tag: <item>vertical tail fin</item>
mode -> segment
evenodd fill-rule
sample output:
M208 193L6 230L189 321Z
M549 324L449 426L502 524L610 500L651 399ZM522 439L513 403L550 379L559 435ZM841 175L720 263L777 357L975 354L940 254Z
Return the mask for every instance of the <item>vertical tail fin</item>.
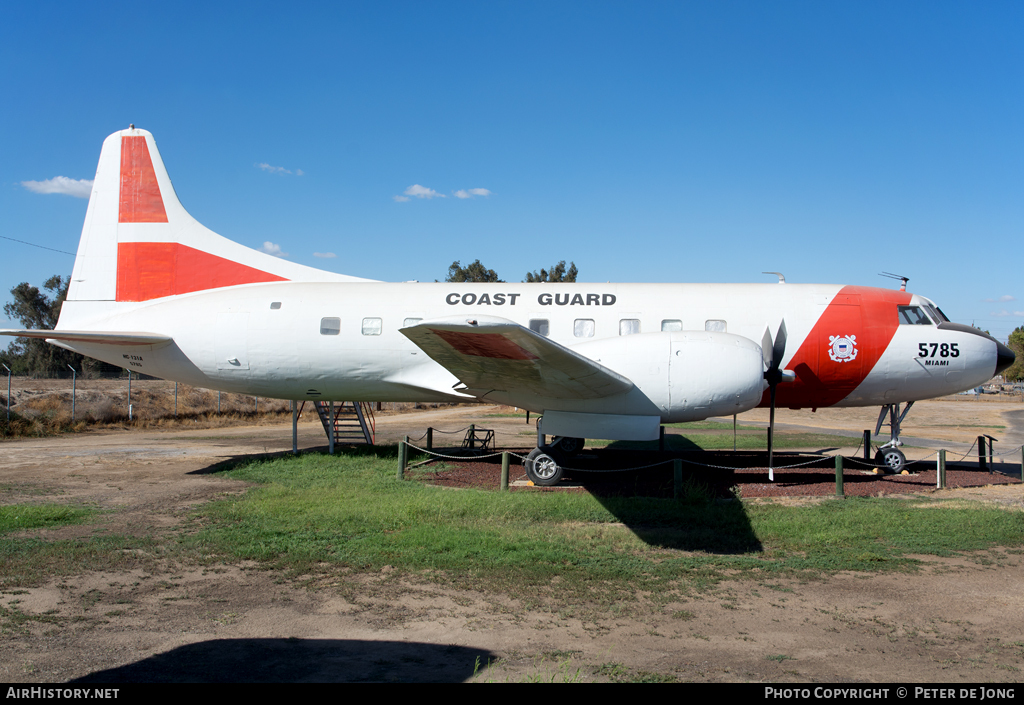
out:
M193 219L179 202L151 133L134 127L112 134L104 141L69 289L68 301L135 302L241 284L277 281L368 281L307 267L247 248L212 232Z

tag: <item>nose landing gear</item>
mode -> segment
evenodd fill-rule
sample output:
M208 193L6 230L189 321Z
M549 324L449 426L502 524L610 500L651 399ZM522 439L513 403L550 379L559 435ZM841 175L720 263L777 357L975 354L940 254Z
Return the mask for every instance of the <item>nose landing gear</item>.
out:
M875 456L875 462L883 466L890 473L900 473L906 467L906 457L899 449L903 444L899 437L901 423L915 402L907 402L901 413L899 403L890 404L882 407L876 424L875 435L879 435L882 425L886 422L885 418L888 413L888 423L890 427L890 440L881 446Z

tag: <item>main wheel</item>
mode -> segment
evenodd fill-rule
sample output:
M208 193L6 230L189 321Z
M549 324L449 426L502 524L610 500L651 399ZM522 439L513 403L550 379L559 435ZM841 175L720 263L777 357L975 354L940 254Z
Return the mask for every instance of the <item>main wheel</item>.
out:
M551 486L557 484L562 476L563 470L556 459L548 448L535 448L527 457L524 464L528 478L536 485L543 486Z
M906 465L906 457L900 450L894 447L890 447L878 451L875 457L875 463L883 465L885 470L892 473L898 473L903 470Z
M573 437L561 437L554 446L558 451L567 456L575 456L583 450L585 443L585 439Z

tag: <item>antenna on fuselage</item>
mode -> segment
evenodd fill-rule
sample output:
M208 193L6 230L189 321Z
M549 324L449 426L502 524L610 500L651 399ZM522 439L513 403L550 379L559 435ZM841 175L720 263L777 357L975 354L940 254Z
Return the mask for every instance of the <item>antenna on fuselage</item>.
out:
M906 291L906 286L909 281L909 277L894 274L886 272L882 272L879 276L884 276L888 278L899 280L901 281L900 291Z
M770 272L761 272L764 274L772 274L777 276L779 280L778 283L783 284L785 283L785 279L784 275L780 272L768 271Z

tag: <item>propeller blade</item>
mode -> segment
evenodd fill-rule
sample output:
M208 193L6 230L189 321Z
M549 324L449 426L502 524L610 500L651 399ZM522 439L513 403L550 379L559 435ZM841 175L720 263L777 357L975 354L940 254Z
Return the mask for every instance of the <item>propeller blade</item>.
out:
M769 328L768 329L767 325L761 343L762 354L765 368L767 370L771 369L772 365L773 343Z
M765 373L765 378L769 384L770 398L770 417L768 433L768 452L769 480L774 482L773 452L774 438L774 421L776 402L776 392L778 383L782 380L783 375L780 369L785 352L788 334L784 318L781 323L773 343L768 328L762 340L762 354L766 361L767 369ZM769 344L771 351L771 361L767 363L767 351Z
M768 432L768 450L769 480L774 482L773 455L774 433L775 400L776 392L776 383L770 386L770 418Z
M783 357L784 357L788 334L784 318L781 323L772 348L773 365L777 369L781 367Z

